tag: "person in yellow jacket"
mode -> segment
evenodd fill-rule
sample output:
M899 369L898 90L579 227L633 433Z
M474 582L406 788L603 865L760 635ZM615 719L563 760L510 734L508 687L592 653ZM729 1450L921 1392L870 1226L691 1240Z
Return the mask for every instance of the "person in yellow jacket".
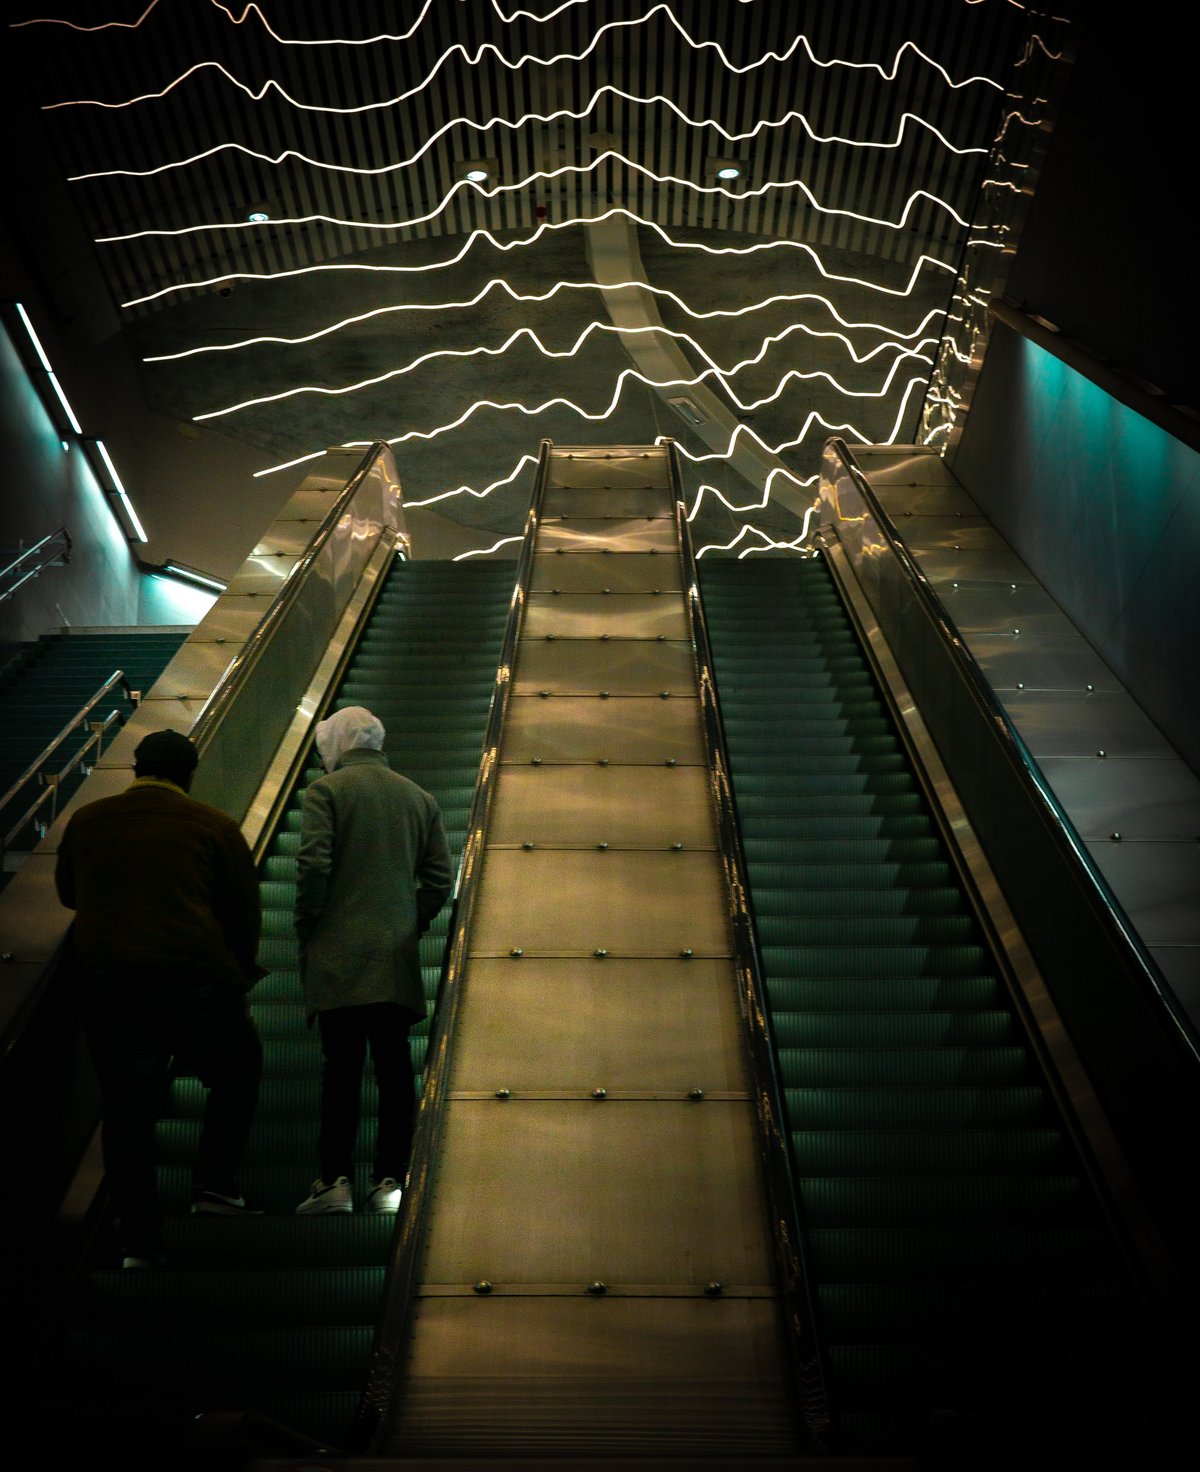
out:
M382 723L364 707L347 707L317 725L316 744L327 773L309 785L304 797L294 922L300 944L301 980L308 1018L319 1024L323 1055L322 1098L318 1154L321 1174L296 1211L309 1214L353 1211L353 1168L365 1055L370 1048L378 1093L377 1140L365 1204L368 1211L396 1212L406 1171L414 1120L415 1092L408 1040L409 1027L426 1016L417 943L451 893L452 867L438 802L419 785L389 768Z
M164 1261L161 1207L154 1164L154 1131L165 1089L169 1061L199 1077L208 1090L200 1140L193 1166L192 1213L234 1215L249 1211L236 1179L257 1103L262 1066L261 1044L246 995L264 970L255 963L261 923L257 872L240 829L229 816L188 796L199 755L193 743L179 732L164 730L147 735L135 749L134 782L120 794L83 805L69 818L56 861L56 887L62 903L76 912L68 941L79 980L84 1027L101 1089L103 1153L107 1180L120 1225L126 1267L158 1266Z

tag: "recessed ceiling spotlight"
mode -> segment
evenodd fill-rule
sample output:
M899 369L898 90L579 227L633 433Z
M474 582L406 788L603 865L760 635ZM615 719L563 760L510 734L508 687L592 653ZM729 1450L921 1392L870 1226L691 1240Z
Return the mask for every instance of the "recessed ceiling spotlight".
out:
M741 176L741 168L732 164L727 164L720 167L716 170L716 178L723 180L732 180Z
M267 223L271 217L265 209L259 208L255 208L248 212L247 217L248 222L253 223Z
M464 176L467 181L477 183L482 183L487 181L489 175L487 170L479 167L474 167L467 170Z

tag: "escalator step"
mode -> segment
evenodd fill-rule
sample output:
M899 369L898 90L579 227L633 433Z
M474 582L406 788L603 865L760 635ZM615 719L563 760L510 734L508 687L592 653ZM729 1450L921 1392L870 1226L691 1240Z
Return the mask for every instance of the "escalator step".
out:
M1047 1124L1046 1099L1041 1089L1032 1086L1015 1088L871 1089L823 1089L786 1087L787 1118L792 1131L887 1129L916 1130L945 1128L1034 1127Z
M1028 1082L1035 1074L1027 1051L1019 1041L999 1045L967 1046L940 1043L922 1046L862 1047L855 1044L804 1046L779 1044L780 1063L787 1081L812 1087L938 1086L960 1084L975 1086L1007 1085Z
M768 975L816 976L939 977L983 974L987 969L987 957L983 946L970 944L937 944L919 942L911 944L848 945L836 946L826 944L805 946L763 945L763 960Z
M187 1326L278 1325L336 1325L372 1323L377 1316L387 1269L382 1266L261 1270L236 1269L183 1272L170 1277L159 1273L125 1273L118 1269L92 1274L81 1317L99 1316L105 1324L117 1327L151 1327L172 1316Z
M790 1137L797 1168L802 1175L940 1174L1059 1171L1069 1158L1060 1132L1053 1129L956 1129L942 1128L855 1130L790 1130Z
M966 947L975 933L974 921L967 915L903 915L889 916L859 915L851 919L844 915L770 915L758 915L759 937L764 949L784 950L789 947L833 948L852 937L855 945L846 948L858 953L863 947Z
M773 1014L780 1017L799 1012L897 1011L906 1013L960 1011L998 1011L1003 999L1002 988L992 974L957 976L953 978L907 978L902 981L867 974L853 977L802 977L777 975L767 978L767 991Z
M776 1020L776 1036L781 1051L797 1048L861 1048L867 1060L881 1059L881 1067L887 1068L887 1055L894 1049L946 1047L982 1049L1021 1043L1021 1033L1007 1011L928 1012L918 1013L891 1012L861 1013L782 1013Z
M957 1176L812 1176L799 1179L809 1229L870 1227L1003 1230L1009 1225L1022 1230L1032 1227L1081 1228L1086 1222L1091 1199L1077 1174L1042 1173L1035 1177L975 1173Z

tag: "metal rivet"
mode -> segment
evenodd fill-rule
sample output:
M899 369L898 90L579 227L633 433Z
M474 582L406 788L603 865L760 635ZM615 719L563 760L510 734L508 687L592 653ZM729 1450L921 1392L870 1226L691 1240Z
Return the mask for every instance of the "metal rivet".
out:
M517 958L521 957L523 954L523 949L518 947L510 948L510 957Z
M606 948L596 948L593 953L596 958L603 958L607 957L608 953Z
M544 636L547 643L548 642L553 642L557 637L553 634L548 633Z
M1015 584L1010 584L1010 588L1015 591L1017 589L1017 585Z
M557 547L553 550L555 550L556 555L562 555L565 549L561 547Z
M700 1088L694 1088L688 1091L687 1097L691 1100L698 1101L704 1099L704 1090Z
M1094 685L1089 683L1085 687L1088 692L1094 691Z
M609 763L609 759L605 758L601 758L597 760L597 765L602 767L606 767Z
M599 850L607 850L609 846L608 842L604 841L596 843L596 848Z
M474 1290L477 1294L484 1295L491 1294L493 1287L492 1283L486 1280L480 1280L473 1285Z
M606 555L610 554L612 549L606 546L601 549L602 554Z
M672 851L682 851L684 846L682 842L676 841L671 844Z
M1013 628L1013 634L1019 636L1020 632L1020 628Z
M651 592L653 596L658 596L661 590L658 588L652 588Z
M602 1282L597 1280L592 1282L587 1285L587 1292L592 1295L597 1296L603 1295L607 1292L606 1285Z
M1110 836L1113 841L1121 841L1122 836L1119 831L1113 831Z
M679 954L681 958L692 958L694 954L693 950L690 948L686 948L681 950Z
M711 1281L705 1285L704 1292L706 1296L714 1297L722 1295L723 1289L723 1285L718 1281Z
M658 642L666 642L666 635L661 633L656 636Z
M602 594L607 594L611 593L611 589L608 587L603 587L601 590Z
M522 848L527 851L533 850L535 846L532 841L524 841L522 844Z
M610 692L606 690L599 691L599 698L604 699L610 698L609 697Z
M672 757L665 760L665 766L672 767L677 765L677 759Z
M552 594L557 595L561 593L561 588L555 587L551 589Z
M541 698L548 698L551 693L549 689L543 689L538 692Z
M1098 758L1102 758L1106 757L1106 751L1103 749L1099 749L1096 754Z
M542 758L535 757L531 759L531 765L538 766L542 765Z
M671 691L667 690L663 690L659 692L660 698L665 699L670 698Z
M1019 691L1020 690L1025 688L1024 682L1017 682L1016 687Z
M961 550L960 544L954 544L953 550L957 551Z
M509 1088L505 1087L501 1087L495 1091L495 1097L499 1100L508 1100L511 1096L511 1092Z
M597 1087L592 1090L591 1097L599 1102L607 1098L607 1090L602 1087Z

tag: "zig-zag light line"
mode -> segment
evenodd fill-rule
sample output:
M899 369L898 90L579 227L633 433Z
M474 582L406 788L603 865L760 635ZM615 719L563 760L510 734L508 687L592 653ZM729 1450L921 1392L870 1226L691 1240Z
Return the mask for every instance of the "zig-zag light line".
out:
M731 502L714 484L702 483L698 488L695 500L685 519L692 522L700 511L706 493L713 495L732 513L764 509L769 502L772 485L777 478L784 478L799 489L805 489L819 481L819 474L814 474L806 478L800 477L780 465L769 472L763 484L761 499L742 505ZM728 459L732 454L732 448L729 456L717 457Z
M455 266L465 258L477 240L484 239L497 251L519 250L534 245L544 232L601 222L619 215L658 234L665 243L679 250L695 250L712 255L749 255L778 249L802 251L808 256L824 280L858 287L892 297L909 297L926 265L955 274L956 265L924 253L916 259L905 287L890 287L859 277L842 275L827 270L815 249L806 242L778 239L746 246L712 246L703 242L675 240L655 221L645 219L620 205L598 215L539 224L530 236L502 243L486 228L473 229L458 252L444 261L409 265L332 262L315 264L276 272L227 272L214 277L173 285L121 303L122 309L144 305L181 290L202 290L227 281L277 281L325 271L362 272L401 275L426 273Z
M456 181L433 210L424 215L389 221L350 220L319 214L282 218L265 222L250 221L218 222L167 229L148 229L94 239L96 244L116 244L148 238L178 238L221 231L241 231L320 223L342 228L384 231L393 231L427 224L445 211L458 193L472 190L489 202L500 195L525 192L531 185L572 174L580 176L591 174L609 159L658 184L674 185L698 194L720 196L734 203L755 199L775 189L799 189L814 211L823 215L848 218L864 224L895 230L905 229L912 210L922 198L941 209L965 229L971 224L948 203L925 189L914 190L907 199L899 219L895 221L821 204L803 180L768 181L757 187L734 192L719 185L703 185L684 178L656 172L614 150L604 150L588 165L567 164L553 170L538 170L513 183L488 188L467 178Z
M740 66L731 61L717 41L696 41L662 0L638 18L606 22L593 33L592 40L580 53L563 52L546 59L526 53L514 62L505 58L493 42L483 42L472 56L464 43L458 41L446 49L423 81L393 98L352 108L334 108L298 103L273 79L268 79L257 93L239 80L218 62L206 61L194 64L157 92L147 93L112 104L95 99L75 99L45 105L44 110L88 106L117 111L143 102L160 100L201 70L216 69L254 101L260 101L269 90L277 92L292 105L316 111L335 111L346 115L394 107L427 89L443 66L457 52L469 66L478 66L485 53L492 53L499 64L514 72L527 64L545 67L582 62L597 48L607 31L645 26L656 14L661 14L693 51L714 50L727 70L740 76L771 62L784 63L802 48L811 64L821 69L840 67L862 71L875 71L882 80L895 82L904 54L911 52L940 75L952 91L980 83L1002 92L1002 84L979 74L955 83L946 70L911 41L902 42L895 53L890 71L879 62L854 62L838 58L826 61L817 57L806 37L798 34L784 52L767 51L758 59Z
M292 337L265 335L234 342L204 345L174 353L143 356L143 363L173 362L211 353L237 351L256 346L294 346L307 344L380 316L411 312L445 312L475 308L495 289L503 290L516 303L545 303L564 290L611 291L634 287L667 299L693 320L740 317L787 303L812 302L821 304L844 327L852 331L877 331L897 341L919 337L933 319L946 315L945 309L931 308L915 329L906 333L881 323L847 321L828 298L815 293L779 294L739 308L696 310L673 291L641 281L609 283L560 281L544 293L519 293L503 278L492 278L473 298L454 302L396 304L353 315L308 334ZM850 340L840 333L804 327L813 336L840 338L856 362L862 362ZM868 353L866 357L893 343L885 342Z
M524 534L518 534L504 537L494 543L490 547L484 548L472 549L456 555L451 560L458 561L477 556L486 556L503 546L524 541Z
M886 391L892 377L905 357L932 362L921 349L937 346L938 338L926 338L908 349L896 343L882 343L862 357L850 353L859 366L883 352L893 351L897 354L889 369L887 384L879 393L846 389L829 372L790 370L774 395L752 403L742 403L726 380L761 362L769 350L798 331L817 337L835 338L850 346L842 334L817 332L798 322L762 339L756 355L722 369L690 334L656 325L623 328L607 322L592 321L584 328L570 348L563 350L548 349L533 328L518 327L497 347L478 345L469 349L434 349L401 366L343 386L300 385L192 416L194 422L203 422L309 394L324 397L343 397L407 375L435 360L481 357L502 358L516 343L526 340L548 359L575 358L595 331L620 336L661 334L686 344L709 366L693 383L712 374L746 412L776 398L787 379L824 379L846 397L879 397ZM648 386L665 386L644 378Z
M753 128L741 133L727 131L715 118L690 119L674 101L661 94L641 98L609 83L598 88L587 105L578 111L564 107L553 112L527 112L514 120L496 116L483 123L464 117L453 118L433 131L411 157L375 167L361 167L319 160L294 149L286 149L272 156L237 142L221 143L192 155L145 169L110 168L68 176L68 182L76 183L114 177L147 178L191 166L225 152L235 152L274 168L292 160L317 170L359 177L381 177L415 166L448 133L459 126L483 132L498 127L515 131L532 122L548 124L564 118L578 121L588 116L606 93L637 106L665 105L687 128L713 128L731 146L757 137L763 130L781 128L797 121L813 143L885 151L901 148L910 122L932 134L946 149L957 156L988 154L987 147L957 147L938 129L915 113L903 112L897 126L895 138L890 142L818 134L802 113L792 110L779 119L760 119Z
M765 532L749 523L745 523L731 541L725 544L707 544L696 552L697 561L707 552L716 551L731 551L750 533L762 539L763 546L748 546L738 554L738 561L755 552L762 552L785 549L797 549L807 537L811 519L816 509L816 503L806 509L802 522L802 530L795 538L785 541L778 541Z
M522 456L508 474L492 482L481 490L462 485L419 501L406 500L404 504L408 508L418 508L425 507L450 498L465 494L483 500L495 490L512 483L527 465L536 465L537 456L527 454ZM270 470L255 472L256 477L274 472Z

